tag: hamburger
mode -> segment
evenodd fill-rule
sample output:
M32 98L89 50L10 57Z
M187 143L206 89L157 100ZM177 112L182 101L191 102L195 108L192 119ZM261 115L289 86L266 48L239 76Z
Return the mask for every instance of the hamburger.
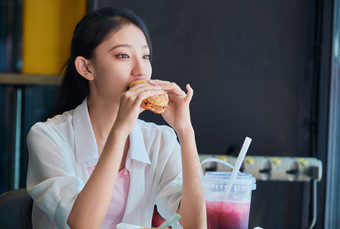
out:
M169 97L167 93L165 92L162 94L149 97L142 102L141 107L147 110L149 110L157 114L161 114L165 112L164 111L169 101ZM139 84L149 83L149 81L147 80L138 80L131 82L129 85L129 89Z

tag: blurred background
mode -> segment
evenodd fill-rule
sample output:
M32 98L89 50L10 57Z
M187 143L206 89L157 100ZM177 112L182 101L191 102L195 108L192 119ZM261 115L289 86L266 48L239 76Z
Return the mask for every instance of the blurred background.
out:
M77 21L87 12L105 6L117 6L131 9L144 19L148 26L153 44L153 78L174 81L183 88L189 82L195 91L191 105L192 119L196 134L197 146L201 157L218 157L224 159L237 155L245 137L249 135L253 140L247 155L256 157L261 155L259 162L264 170L265 160L272 165L273 159L300 160L296 168L285 171L289 175L308 165L300 159L315 159L323 165L316 168L318 176L309 171L306 180L268 177L257 180L257 189L253 192L249 228L260 226L264 228L340 228L339 180L340 104L339 39L340 9L339 0L209 0L166 1L154 0L0 0L0 110L0 168L0 193L13 189L25 187L28 154L26 143L26 136L31 126L38 121L44 121L52 115L61 78L58 74L67 58L73 29ZM165 124L161 117L145 111L140 118L160 124ZM261 170L262 174L269 171Z

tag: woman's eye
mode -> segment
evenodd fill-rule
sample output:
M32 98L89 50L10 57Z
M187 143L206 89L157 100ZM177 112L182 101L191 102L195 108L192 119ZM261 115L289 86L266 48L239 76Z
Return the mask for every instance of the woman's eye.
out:
M149 60L150 59L150 55L145 55L144 54L143 59Z
M117 57L120 58L125 59L130 57L126 54L118 54Z

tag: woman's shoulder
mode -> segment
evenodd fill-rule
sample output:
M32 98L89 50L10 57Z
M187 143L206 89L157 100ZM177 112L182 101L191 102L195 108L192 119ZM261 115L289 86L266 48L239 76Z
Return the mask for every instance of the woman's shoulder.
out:
M55 131L64 129L66 125L67 126L71 126L72 124L72 116L73 110L71 110L55 116L51 118L48 118L46 121L42 122L38 122L34 124L31 128L30 132L33 131L37 131L42 130L46 131L48 130L52 131L55 130Z

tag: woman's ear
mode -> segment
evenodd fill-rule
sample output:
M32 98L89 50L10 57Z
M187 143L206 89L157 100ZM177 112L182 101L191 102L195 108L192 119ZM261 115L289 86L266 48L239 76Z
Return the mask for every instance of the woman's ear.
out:
M78 73L86 79L90 81L94 79L94 75L91 66L90 67L91 62L87 59L81 56L77 56L74 63L75 65L75 67Z

